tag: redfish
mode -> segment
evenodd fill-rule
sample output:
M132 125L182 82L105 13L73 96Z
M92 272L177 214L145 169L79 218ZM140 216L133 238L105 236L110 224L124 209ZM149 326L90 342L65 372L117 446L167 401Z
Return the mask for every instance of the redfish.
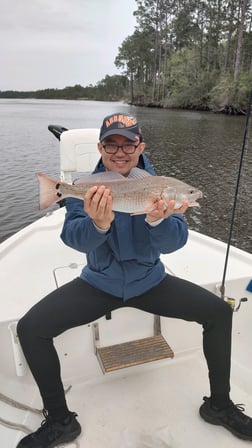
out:
M113 201L112 206L113 210L133 214L143 214L151 212L155 207L155 202L161 199L166 203L171 200L175 200L175 208L181 207L183 201L187 200L190 206L199 206L197 200L203 196L201 191L175 178L162 176L153 176L144 170L137 168L133 168L127 178L117 172L109 171L93 174L87 174L81 177L76 183L72 185L59 180L55 180L42 173L37 174L40 184L40 209L44 209L67 197L71 197L78 198L83 200L86 193L91 187L103 185L109 189L112 195Z

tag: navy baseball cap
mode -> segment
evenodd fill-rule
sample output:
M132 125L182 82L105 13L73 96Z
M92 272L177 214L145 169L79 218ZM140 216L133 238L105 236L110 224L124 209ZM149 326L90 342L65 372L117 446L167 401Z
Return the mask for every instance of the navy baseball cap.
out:
M104 118L100 131L99 141L102 141L108 137L112 135L121 135L127 138L132 141L143 140L142 132L135 118L129 115L121 113L114 113L116 114L109 115Z

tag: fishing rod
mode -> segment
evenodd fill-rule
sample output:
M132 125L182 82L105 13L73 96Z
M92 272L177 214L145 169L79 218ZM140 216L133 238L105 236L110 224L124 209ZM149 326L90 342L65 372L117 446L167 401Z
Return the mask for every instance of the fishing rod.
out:
M230 227L227 245L226 255L225 259L223 275L222 282L220 288L221 298L224 299L225 291L225 282L228 262L231 243L233 232L237 202L241 175L244 158L246 145L247 135L249 124L249 120L251 111L252 99L252 89L250 92L247 110L245 126L244 130L243 141L240 160L238 173L235 192L234 201L232 210L232 214Z

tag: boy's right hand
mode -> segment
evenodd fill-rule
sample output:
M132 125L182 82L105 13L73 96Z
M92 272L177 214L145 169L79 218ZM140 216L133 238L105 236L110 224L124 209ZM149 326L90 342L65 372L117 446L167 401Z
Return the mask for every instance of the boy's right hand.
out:
M95 225L101 229L105 230L109 229L111 224L114 219L115 215L112 209L112 196L110 190L104 186L96 187L98 186L92 186L87 192L84 198L84 210L90 217L93 221Z

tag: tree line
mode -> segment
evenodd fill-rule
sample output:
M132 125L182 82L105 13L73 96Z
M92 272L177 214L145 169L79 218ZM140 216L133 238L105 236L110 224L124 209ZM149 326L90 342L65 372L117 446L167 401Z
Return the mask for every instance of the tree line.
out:
M126 101L133 104L157 107L176 107L208 110L212 109L232 113L237 113L245 111L252 84L252 7L251 0L136 0L137 9L134 13L137 23L133 34L127 37L120 46L115 61L115 66L122 71L122 75L107 76L94 86L83 87L79 85L62 89L47 89L34 92L0 92L0 98L81 99Z
M132 103L139 104L161 105L165 107L208 108L226 108L231 107L235 109L246 107L252 84L252 10L251 0L135 0L138 7L134 14L137 20L137 26L133 34L125 39L120 47L115 62L116 66L124 70L124 74L130 79L130 98Z
M128 97L129 85L129 81L126 75L115 75L111 76L107 75L95 85L91 85L84 87L78 84L60 89L53 88L33 91L15 91L11 90L7 91L0 91L0 98L16 98L56 99L80 100L83 99L88 100L111 101L121 101Z

